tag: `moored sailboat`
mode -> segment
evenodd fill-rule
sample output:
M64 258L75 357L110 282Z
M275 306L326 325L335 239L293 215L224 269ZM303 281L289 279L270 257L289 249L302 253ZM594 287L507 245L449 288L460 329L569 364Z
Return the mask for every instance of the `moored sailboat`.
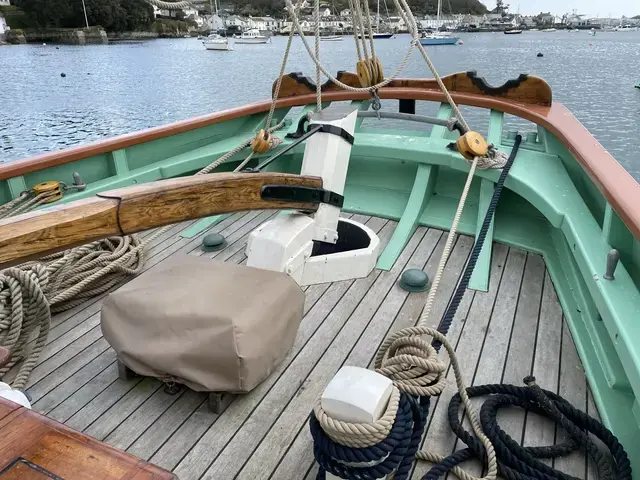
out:
M424 33L420 39L420 45L456 45L460 39L456 36L451 34L451 32L444 32L435 30L437 31L430 33ZM441 12L442 0L438 0L437 11L437 22L438 28Z

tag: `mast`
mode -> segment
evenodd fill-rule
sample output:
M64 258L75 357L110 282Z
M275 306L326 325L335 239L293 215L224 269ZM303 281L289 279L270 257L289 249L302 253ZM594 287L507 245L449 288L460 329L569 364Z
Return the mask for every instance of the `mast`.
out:
M379 33L380 14L380 0L378 0L377 3L377 14L376 29L376 33ZM366 0L364 1L369 1L367 0Z
M441 29L440 28L440 24L439 23L441 12L441 8L442 0L438 0L437 9L437 30Z

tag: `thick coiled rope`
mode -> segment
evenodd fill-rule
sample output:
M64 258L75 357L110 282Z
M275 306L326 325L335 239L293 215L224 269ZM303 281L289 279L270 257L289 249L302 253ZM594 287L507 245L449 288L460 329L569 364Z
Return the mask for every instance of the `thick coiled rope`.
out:
M0 378L12 367L20 362L23 362L13 383L14 388L21 389L25 387L29 374L36 364L40 353L45 346L50 326L51 314L48 301L45 294L49 281L47 268L41 265L36 265L31 269L10 268L0 274L0 343L12 353L11 361L0 370ZM33 335L37 337L33 347L28 354L25 348Z
M454 349L443 334L430 327L409 327L399 331L396 339L383 353L380 362L376 362L376 371L390 378L394 385L392 394L384 413L378 421L370 423L358 423L346 422L330 418L318 402L315 406L310 425L315 442L315 456L322 468L318 478L322 478L324 470L345 478L382 478L376 475L395 470L394 479L399 480L406 479L415 458L425 425L428 409L428 399L441 393L445 387L446 365L438 358L435 348L421 337L428 336L445 347L450 358L460 396L467 409L473 430L486 452L487 474L481 479L494 480L497 473L497 463L493 446L482 430L478 417L467 395L464 381ZM350 466L342 462L377 462L392 455L395 462L385 461L372 467ZM420 451L419 457L438 463L446 457ZM476 480L478 479L460 470L463 480ZM406 405L412 403L414 411L409 420ZM397 422L399 430L390 436ZM411 429L411 436L406 432Z
M498 470L501 476L509 480L578 480L578 479L553 468L539 460L559 458L580 450L586 451L594 462L600 480L631 480L632 472L627 453L614 435L598 421L573 406L557 394L540 388L535 382L535 377L529 376L524 379L526 387L500 384L469 387L466 391L469 397L489 396L481 407L480 420L483 429L494 445L498 460ZM566 431L570 438L567 442L551 446L524 447L500 428L497 422L497 415L500 408L513 406L548 417ZM452 430L469 448L457 451L434 467L425 475L425 479L436 480L461 463L474 457L484 458L483 446L468 432L463 428L459 415L461 408L461 397L456 394L451 400L448 410L448 418ZM593 442L588 433L592 434L606 446L611 455L607 455Z
M426 423L430 397L439 395L445 387L446 365L437 357L440 346L444 344L450 358L460 396L467 410L480 447L485 454L482 458L490 461L486 478L495 478L497 465L495 454L489 455L493 450L490 440L483 432L476 413L469 401L454 350L448 343L441 343L448 331L451 321L441 322L437 331L424 325L424 310L417 327L404 328L390 336L380 348L375 360L375 371L390 378L394 384L394 394L384 414L379 421L371 424L351 424L330 419L318 404L314 409L310 424L314 441L314 454L321 467L318 479L322 478L325 470L344 478L378 478L397 467L394 478L401 480L408 477L414 458L436 463L445 461L445 457L418 449ZM506 178L519 149L522 137L518 135L511 153L499 179L474 248L476 260L482 247ZM472 256L454 296L454 302L448 306L444 319L453 318L459 304L460 290L463 294L476 262ZM409 420L398 406L403 398L412 399L419 397L418 412ZM400 428L401 433L409 428L409 421L412 429L410 440L403 436L404 444L399 441L397 431L392 438L390 428ZM471 480L475 478L456 465L451 465L451 470L462 480ZM353 458L358 458L358 462L377 462L373 467L349 466L344 462L354 462ZM434 281L430 295L434 295L438 284ZM448 254L443 251L442 265L446 264ZM433 337L433 343L425 341L424 334ZM392 418L404 426L397 427L391 422ZM464 204L461 198L459 214ZM466 191L470 180L472 171L468 177ZM385 436L388 432L389 441ZM357 435L357 439L350 438Z

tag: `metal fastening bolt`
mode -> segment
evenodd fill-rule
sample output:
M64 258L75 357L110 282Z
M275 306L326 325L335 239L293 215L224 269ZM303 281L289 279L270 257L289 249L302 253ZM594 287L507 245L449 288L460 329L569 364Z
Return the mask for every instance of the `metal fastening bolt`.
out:
M328 239L328 234L326 233L325 232L323 237L325 241L326 240Z
M614 275L620 256L619 252L615 249L612 249L607 255L605 275L604 273L603 278L609 280L614 280Z
M292 270L291 266L288 266L286 269L286 273L289 274L291 274Z

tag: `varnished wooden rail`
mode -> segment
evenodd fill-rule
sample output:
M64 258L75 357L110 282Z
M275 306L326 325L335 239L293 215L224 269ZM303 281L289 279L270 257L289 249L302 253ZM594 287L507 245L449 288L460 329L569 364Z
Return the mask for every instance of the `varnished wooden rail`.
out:
M279 173L221 173L167 180L101 193L96 197L69 203L8 218L0 221L0 269L32 259L110 236L130 234L183 221L214 215L240 211L270 209L293 209L307 211L317 211L318 203L307 201L266 200L262 198L261 191L264 185L281 185L295 187L322 188L322 178Z

